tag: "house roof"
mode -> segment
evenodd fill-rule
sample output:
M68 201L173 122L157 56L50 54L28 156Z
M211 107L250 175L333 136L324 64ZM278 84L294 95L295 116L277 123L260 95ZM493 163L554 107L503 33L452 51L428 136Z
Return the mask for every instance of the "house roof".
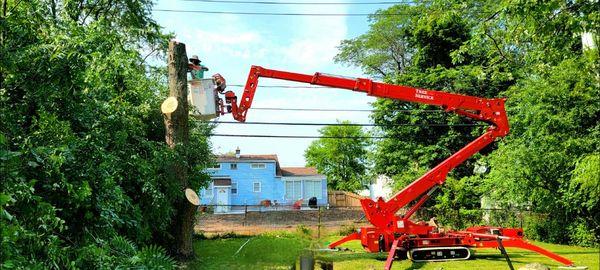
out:
M317 171L315 167L284 167L282 168L281 168L283 177L284 176L317 176L322 175L317 172Z
M217 158L217 162L238 162L261 161L274 161L276 164L276 176L282 176L282 171L278 160L278 156L276 154L262 155L240 155L238 159L234 154L230 154L228 155L218 155Z
M220 162L232 162L254 160L263 160L267 161L269 160L273 161L278 162L278 156L274 154L270 154L272 155L242 155L238 158L234 155L218 155L217 157L217 161Z

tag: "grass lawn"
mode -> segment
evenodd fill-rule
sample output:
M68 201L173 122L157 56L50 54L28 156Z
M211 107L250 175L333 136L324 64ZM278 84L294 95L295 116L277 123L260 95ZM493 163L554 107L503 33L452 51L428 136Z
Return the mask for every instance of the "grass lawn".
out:
M476 249L474 259L470 260L446 262L414 263L409 260L399 261L394 262L392 269L421 269L425 270L430 269L474 269L497 270L504 270L508 269L507 262L497 249ZM387 254L378 254L368 253L363 250L359 241L352 241L341 246L353 250L353 252L332 252L319 256L324 260L333 261L336 269L383 269ZM598 270L600 263L600 254L598 249L542 243L540 242L533 242L537 245L574 261L577 266L588 266L590 270ZM536 253L519 249L506 248L515 269L529 263L538 262L547 265L553 270L562 265L546 257ZM338 240L341 236L328 236L325 242L332 242Z
M304 249L311 247L317 248L324 247L326 243L337 240L339 236L332 235L325 238L319 245L307 238L294 233L283 233L270 233L252 237L222 238L196 240L194 246L198 258L187 265L189 269L289 269ZM474 260L447 262L413 263L407 260L401 261L395 261L393 269L467 269L504 270L508 268L503 256L496 249L480 249L476 251ZM334 269L383 269L387 254L374 254L365 252L360 245L359 241L352 241L341 246L353 250L345 252L320 252L315 255L317 260L334 262ZM600 260L599 249L578 247L541 243L535 243L542 247L571 259L577 266L588 266L590 270L599 270ZM555 270L560 264L533 252L508 248L508 252L515 268L534 262L542 263ZM238 254L234 255L237 251L249 238L250 240Z
M307 238L303 238L296 234L282 232L282 233L267 234L251 237L222 238L195 240L194 247L197 256L196 260L188 264L188 269L216 269L220 270L237 269L289 269L295 261L302 250L310 246L312 242ZM238 254L235 254L244 243L247 243Z

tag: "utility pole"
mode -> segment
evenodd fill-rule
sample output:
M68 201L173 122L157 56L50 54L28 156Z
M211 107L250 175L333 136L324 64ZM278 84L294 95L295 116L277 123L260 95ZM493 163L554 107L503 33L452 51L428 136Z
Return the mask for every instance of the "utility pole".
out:
M187 76L188 60L184 43L180 43L175 41L170 41L168 51L168 63L169 99L177 101L173 102L170 110L163 110L165 118L165 140L169 147L181 153L185 153L187 149L189 138L187 88ZM192 242L194 218L196 207L188 202L181 191L181 195L176 201L174 207L176 212L171 223L170 231L173 237L173 242L171 247L171 251L173 255L181 259L190 259L194 257ZM181 163L173 162L169 171L173 174L171 179L175 179L182 191L188 186L188 178L186 165Z

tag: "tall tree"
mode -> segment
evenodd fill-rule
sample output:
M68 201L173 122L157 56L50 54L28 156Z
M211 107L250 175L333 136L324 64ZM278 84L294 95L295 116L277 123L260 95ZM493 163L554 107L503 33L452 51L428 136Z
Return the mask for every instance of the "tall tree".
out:
M387 43L377 42L379 36L383 34L396 38L397 42L402 41L406 60L402 69L395 69L384 77L385 82L486 97L495 97L511 84L510 72L482 67L489 61L484 52L472 50L456 56L465 43L470 40L473 16L450 9L441 4L401 5L379 11L373 15L371 29L365 34L353 39L342 42L337 60L358 66L371 73L369 66L371 62L368 58L362 59L346 57L352 52L364 47L366 52L371 52L370 44L377 44L384 53L395 49ZM400 139L385 139L377 142L373 158L375 172L390 175L395 179L396 187L401 188L411 182L422 173L433 167L482 133L483 129L473 129L462 127L427 127L428 123L441 123L458 124L473 123L470 120L442 112L428 112L436 107L386 99L379 99L374 104L375 111L371 116L374 122L380 125L379 132L384 135ZM451 175L458 178L471 175L474 161L468 160L465 165L454 170ZM373 55L383 63L395 61L396 57L381 53ZM388 13L398 13L400 10L404 16L378 16ZM425 126L404 126L397 124L418 123ZM380 25L384 25L387 32L383 32Z
M411 16L389 16L385 14L417 14L421 8L404 5L396 5L387 9L379 11L368 17L371 24L368 32L353 39L343 40L339 46L340 52L335 58L335 62L361 67L365 73L377 78L385 78L392 77L396 74L404 72L410 65L411 58L414 51L409 45L409 40L403 33L402 28L411 22Z
M159 108L166 95L165 72L147 65L145 51L153 51L163 54L169 38L150 17L152 1L140 0L89 1L18 1L6 0L7 12L0 21L3 38L0 48L0 150L0 197L1 241L0 268L94 268L138 267L151 264L153 253L147 252L137 257L132 247L168 243L172 238L167 229L175 212L175 201L182 196L182 191L168 172L170 162L175 161L186 164L191 188L198 189L209 177L201 172L211 157L206 133L208 129L204 124L190 123L191 136L190 145L185 151L171 150L164 142L165 133Z
M497 203L508 206L527 206L536 212L544 214L544 218L530 220L525 228L530 237L555 242L597 246L600 241L597 211L598 201L592 198L597 194L586 189L598 186L599 177L590 177L598 166L591 165L597 160L598 144L598 77L598 48L582 52L581 33L594 31L600 24L599 11L594 1L444 1L420 1L403 9L419 11L417 15L408 11L403 13L407 18L390 20L385 16L372 16L377 21L405 21L395 29L406 43L411 55L410 66L392 75L383 76L387 82L430 88L487 97L503 96L508 98L507 106L512 133L497 144L498 150L487 156L489 148L451 173L443 192L432 201L439 209L477 206L477 198L483 195L494 198ZM375 122L384 126L380 131L385 135L399 137L403 140L382 140L377 146L374 155L375 171L393 176L398 188L403 186L472 139L481 129L470 130L454 128L387 127L396 123L466 123L461 118L410 110L431 108L387 100L377 100L372 118ZM355 62L343 57L346 51L359 51L362 45L369 51L368 42L360 41L362 37L341 44L340 60L358 66L369 72L368 61L359 60ZM381 55L380 62L395 61L392 57ZM474 163L484 170L473 176ZM379 30L372 25L370 32ZM599 36L595 33L596 45Z
M187 99L188 96L187 81L188 59L186 51L185 44L173 40L169 42L168 60L169 82L169 96L177 98L178 106L174 112L165 115L165 127L166 131L165 138L167 145L171 148L179 151L188 147L189 141L189 128L188 124L189 120L189 109ZM183 259L191 259L195 256L192 244L193 229L196 207L190 203L182 196L175 202L176 208L176 212L170 228L174 237L173 250L174 254ZM181 190L188 188L188 171L184 162L178 163L173 162L171 170L172 178L176 180Z
M355 192L363 188L368 182L367 167L366 162L367 148L369 141L365 133L360 126L342 126L328 126L320 129L319 132L323 137L334 137L332 138L321 138L311 143L305 152L305 156L308 166L315 166L319 172L327 176L328 183L328 187L335 190L343 190ZM339 124L350 124L350 121L338 121ZM345 139L336 137L353 137Z

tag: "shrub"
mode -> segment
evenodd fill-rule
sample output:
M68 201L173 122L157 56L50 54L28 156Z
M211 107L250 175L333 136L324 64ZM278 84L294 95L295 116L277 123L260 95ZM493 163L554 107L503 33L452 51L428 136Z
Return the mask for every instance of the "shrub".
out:
M356 226L352 225L353 224L347 225L349 224L345 224L340 227L340 228L337 232L337 234L342 235L348 235L357 232L357 230Z
M296 228L296 232L301 236L303 236L310 237L312 234L312 230L307 226L303 224L298 224Z
M592 247L596 247L599 245L600 239L597 239L592 229L588 227L584 221L579 220L568 227L569 234L571 238L571 244L575 245Z

